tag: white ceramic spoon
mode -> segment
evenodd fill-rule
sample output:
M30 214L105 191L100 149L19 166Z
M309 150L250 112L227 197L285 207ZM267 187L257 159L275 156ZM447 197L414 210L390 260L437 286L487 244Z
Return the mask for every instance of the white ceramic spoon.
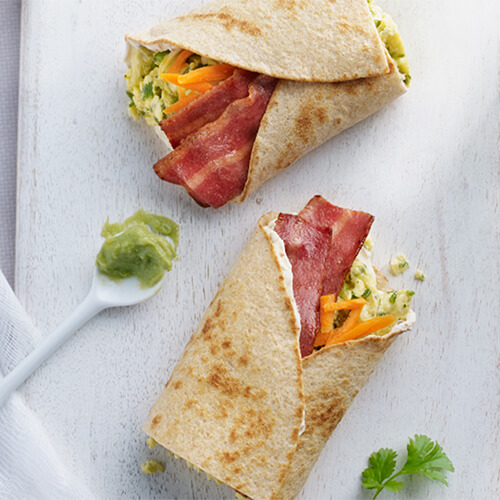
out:
M65 342L74 333L89 320L104 309L112 307L133 305L142 302L156 294L161 287L164 278L152 287L142 288L138 279L134 277L121 280L117 283L95 269L91 288L87 296L72 314L50 335L46 338L15 368L0 382L0 407L15 390Z

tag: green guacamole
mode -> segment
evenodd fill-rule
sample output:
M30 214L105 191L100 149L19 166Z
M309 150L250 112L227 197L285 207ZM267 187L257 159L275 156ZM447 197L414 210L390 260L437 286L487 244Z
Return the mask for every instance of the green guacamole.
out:
M381 8L373 4L373 0L367 0L379 35L385 45L387 50L394 61L395 62L399 72L404 76L404 83L409 86L411 78L409 71L409 65L407 57L406 58L403 42L398 30L397 26L389 15L383 12Z
M128 56L129 71L125 75L127 82L126 90L130 100L129 105L129 113L133 118L138 119L142 116L149 125L155 125L166 117L164 110L179 100L178 87L174 84L162 80L161 74L167 73L183 49L170 50L155 53L144 47L131 47ZM208 58L193 54L187 60L181 74L185 74L204 66L212 65L218 63ZM187 90L186 96L192 91Z
M135 276L144 288L152 287L161 280L164 275L165 270L169 271L172 266L172 262L175 257L179 238L179 226L169 218L152 214L139 209L135 214L128 218L122 223L105 223L101 233L105 240L96 258L96 264L98 269L113 280L118 280Z

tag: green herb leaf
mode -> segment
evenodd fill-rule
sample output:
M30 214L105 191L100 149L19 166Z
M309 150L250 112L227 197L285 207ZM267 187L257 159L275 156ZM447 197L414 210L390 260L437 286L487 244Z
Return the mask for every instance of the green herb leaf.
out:
M415 435L413 441L411 437L407 446L408 456L407 460L401 471L401 474L421 474L433 480L437 480L448 486L444 471L454 472L454 467L440 445L424 435Z
M393 292L389 299L389 302L392 304L394 304L396 301L398 293L396 290L395 292Z
M141 91L141 97L144 99L153 97L153 83L152 81L144 85Z
M364 487L368 489L379 489L384 487L384 482L391 477L395 470L396 462L397 452L391 449L385 448L381 448L380 450L371 454L369 460L370 466L362 472L362 482Z
M167 54L168 55L170 52L170 50L167 50L167 51L155 53L153 57L153 60L155 64L159 66Z
M362 298L366 298L369 297L372 292L371 289L367 288L367 290L366 288L362 295Z
M440 445L424 435L415 435L413 439L410 438L407 447L407 459L404 465L399 471L395 472L397 452L391 449L383 448L371 454L369 460L370 466L362 472L362 485L367 489L376 489L373 500L385 489L399 493L405 484L394 479L399 476L405 474L420 474L432 480L437 480L448 486L445 471L454 472L454 467Z

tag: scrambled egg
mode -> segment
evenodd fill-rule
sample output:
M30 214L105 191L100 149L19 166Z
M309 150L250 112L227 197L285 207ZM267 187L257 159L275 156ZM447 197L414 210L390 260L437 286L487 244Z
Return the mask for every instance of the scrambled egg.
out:
M155 53L143 47L130 47L128 57L129 71L124 75L127 80L127 94L130 98L129 107L129 113L134 119L138 119L142 116L149 125L155 125L165 117L163 110L179 100L179 96L177 86L171 83L163 81L161 74L167 73L182 49L170 50ZM215 61L193 54L187 60L187 65L182 73L185 74L199 67L216 64ZM191 93L187 89L186 94Z
M422 281L425 281L426 279L426 277L423 272L420 269L415 272L415 279Z
M155 460L149 460L141 466L142 471L146 474L150 474L163 473L165 469L165 466L161 463Z
M148 437L146 440L147 446L148 444L149 449L151 449L155 448L158 443L157 442L153 437Z
M380 290L377 286L376 275L371 262L371 252L369 248L373 248L371 241L367 241L369 245L365 244L355 260L339 294L338 301L344 301L362 297L367 301L360 315L360 321L365 321L376 317L390 314L395 316L399 320L405 320L410 309L412 296L415 295L413 291L404 289L397 291L386 291ZM386 328L377 332L378 335L383 335L388 332Z
M409 69L409 65L402 39L398 31L397 26L389 15L383 12L380 7L373 4L372 0L367 0L372 16L373 16L378 33L386 47L390 55L396 64L399 72L404 76L404 82L408 87L411 79Z
M407 259L403 254L400 253L395 256L391 258L390 265L391 273L396 276L402 274L405 270L409 268L410 265Z

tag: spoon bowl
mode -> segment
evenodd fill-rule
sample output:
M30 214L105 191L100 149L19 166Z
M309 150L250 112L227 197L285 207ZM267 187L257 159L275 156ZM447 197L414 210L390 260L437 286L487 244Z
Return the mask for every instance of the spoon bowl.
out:
M165 274L160 281L151 287L146 287L135 277L125 278L118 281L113 280L95 268L93 278L91 289L88 295L93 295L97 301L101 302L108 307L130 306L144 301L155 295L160 290L165 278Z

